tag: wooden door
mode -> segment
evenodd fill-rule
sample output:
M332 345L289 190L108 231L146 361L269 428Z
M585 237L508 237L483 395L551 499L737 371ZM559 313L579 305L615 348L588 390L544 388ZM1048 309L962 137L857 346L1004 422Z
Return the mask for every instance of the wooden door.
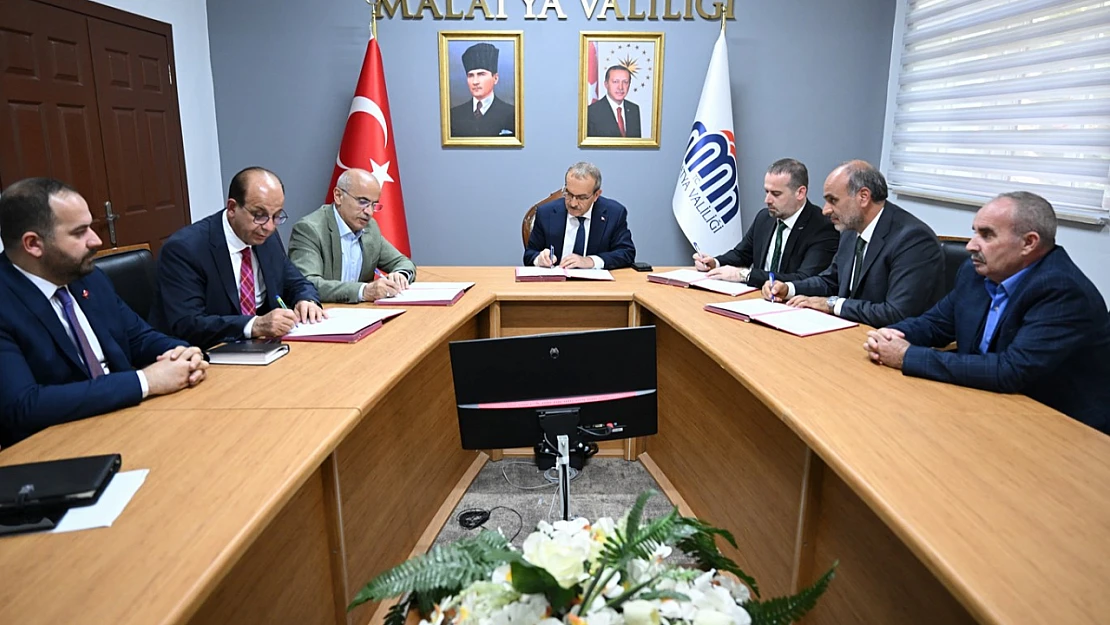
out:
M29 176L52 176L73 185L86 199L94 216L94 227L107 247L148 243L156 255L166 237L190 222L177 95L172 79L172 33L169 25L84 0L0 0L0 106L5 107L0 127L0 187ZM109 227L108 206L114 218Z
M63 180L81 192L88 202L95 219L94 229L107 242L107 233L102 203L108 199L109 193L86 18L69 11L28 0L0 0L0 105L4 109L0 124L0 188L27 177L48 176Z
M190 221L184 207L184 181L177 173L184 169L176 94L170 82L170 50L165 36L90 17L88 24L108 179L118 245L148 242L156 254L165 239Z

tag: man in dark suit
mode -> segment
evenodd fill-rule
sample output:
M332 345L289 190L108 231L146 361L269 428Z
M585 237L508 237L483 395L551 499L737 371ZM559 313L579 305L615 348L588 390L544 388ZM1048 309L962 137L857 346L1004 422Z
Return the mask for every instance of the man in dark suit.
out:
M943 262L940 244L931 228L908 212L887 201L887 184L882 174L866 162L856 160L843 164L830 173L824 184L825 213L842 234L832 263L820 274L795 282L769 281L762 286L764 296L793 306L811 308L861 323L881 327L924 312L941 298L944 292Z
M616 65L607 69L605 77L606 96L589 105L587 112L587 137L624 137L637 138L641 137L640 111L638 105L625 99L631 83L631 72L623 66Z
M808 171L804 164L794 159L780 159L771 165L765 176L765 201L767 208L759 212L740 243L734 249L716 257L698 252L694 254L695 268L700 271L708 271L707 277L734 282L742 282L758 287L769 279L769 271L780 281L798 281L817 274L828 266L837 249L839 236L830 220L821 214L821 210L807 199Z
M243 170L234 176L230 185L226 209L182 229L170 237L162 248L158 268L157 288L151 313L153 326L204 348L229 340L285 336L299 322L315 322L323 318L317 291L287 258L279 236L274 236L277 226L285 221L283 185L275 174L262 168L252 167ZM286 308L286 302L295 303L292 310Z
M542 267L586 268L615 269L630 266L635 259L635 249L630 231L627 225L627 211L620 203L601 196L601 174L598 168L590 163L578 162L566 172L562 199L551 201L538 208L523 259L524 264Z
M200 350L156 331L119 299L108 278L91 263L101 241L91 227L92 217L86 202L76 191L55 179L33 178L14 183L0 194L0 237L5 249L0 255L0 397L0 446L8 446L48 427L135 405L147 396L171 393L197 384L205 378L207 365Z
M982 207L975 216L971 241L966 245L972 257L960 268L953 291L923 315L871 332L864 346L873 362L902 370L904 374L992 391L1024 394L1105 433L1110 433L1110 321L1100 292L1055 242L1057 220L1052 206L1041 197L1027 192L1001 194ZM954 340L957 351L938 351L930 348L948 346Z
M450 113L450 128L452 137L483 137L514 136L516 127L515 107L496 97L494 87L499 81L498 66L499 50L490 43L478 43L468 48L462 55L462 60L472 98L462 104L452 107Z

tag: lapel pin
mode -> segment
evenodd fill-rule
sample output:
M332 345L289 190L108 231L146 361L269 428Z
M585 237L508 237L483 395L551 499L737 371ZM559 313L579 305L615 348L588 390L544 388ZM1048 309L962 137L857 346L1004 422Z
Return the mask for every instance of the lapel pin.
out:
M605 221L606 220L605 216L602 216L601 219L601 221Z
M82 291L82 296L84 299L88 299L89 295L89 293L87 289L86 289Z

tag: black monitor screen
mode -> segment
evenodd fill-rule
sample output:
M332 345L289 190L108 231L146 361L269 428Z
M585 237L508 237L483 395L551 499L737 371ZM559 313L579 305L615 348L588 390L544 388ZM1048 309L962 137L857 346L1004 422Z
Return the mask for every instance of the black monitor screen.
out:
M463 449L483 449L532 446L544 438L538 420L539 412L547 409L576 408L579 414L579 428L588 434L589 440L619 439L654 434L657 430L656 353L654 326L451 342L450 353Z

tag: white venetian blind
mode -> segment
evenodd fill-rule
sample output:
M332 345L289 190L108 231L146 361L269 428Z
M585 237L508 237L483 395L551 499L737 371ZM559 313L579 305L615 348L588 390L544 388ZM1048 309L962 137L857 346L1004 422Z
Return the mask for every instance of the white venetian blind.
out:
M1105 222L1110 216L1110 0L910 0L907 10L892 139L890 181L895 192L977 205L1003 191L1026 190L1042 195L1054 205L1060 218L1091 223Z

